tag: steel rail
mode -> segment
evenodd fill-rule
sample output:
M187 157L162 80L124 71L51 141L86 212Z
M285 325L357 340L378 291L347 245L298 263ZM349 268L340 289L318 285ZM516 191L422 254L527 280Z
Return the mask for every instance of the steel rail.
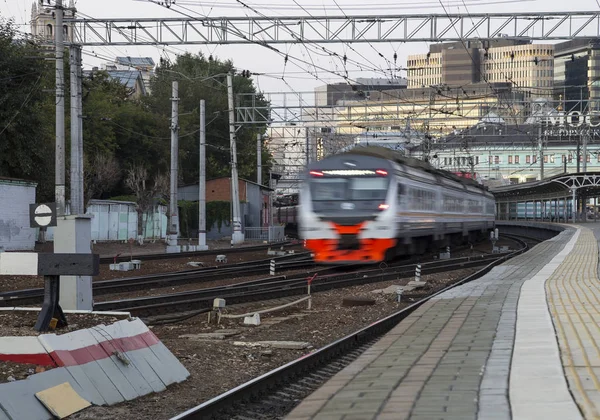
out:
M275 247L300 245L289 241L284 242L247 246L236 248L223 248L211 249L203 251L189 251L177 253L154 253L134 255L123 252L114 257L104 257L100 258L100 264L108 264L116 262L126 262L135 259L143 261L170 259L184 258L225 254L238 254L263 250Z
M270 261L276 261L276 271L312 266L309 252L303 252L259 260L236 263L225 266L214 266L170 273L165 273L116 279L97 281L93 283L93 292L95 296L131 291L149 287L158 288L200 282L215 281L225 276L243 276L262 273L267 274L270 268ZM43 288L9 291L0 293L0 307L34 304L41 302L44 292Z
M307 294L307 277L319 272L320 276L311 283L311 292L318 292L332 289L396 279L414 276L416 264L410 264L405 266L391 267L384 269L373 269L323 275L326 270L337 270L352 269L347 266L325 269L287 278L268 278L230 285L183 292L165 295L95 303L94 310L100 311L128 311L137 316L144 317L190 311L196 311L212 307L214 298L224 298L229 305ZM453 260L444 260L421 264L422 275L480 266L502 257L499 253L477 257L465 257Z

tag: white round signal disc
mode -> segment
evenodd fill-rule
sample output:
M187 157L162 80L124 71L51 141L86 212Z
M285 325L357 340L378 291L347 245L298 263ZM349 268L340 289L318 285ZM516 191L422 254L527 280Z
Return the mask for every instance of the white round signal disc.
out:
M35 214L34 218L35 222L41 226L47 226L51 223L52 217L52 210L46 205L42 204L35 209Z

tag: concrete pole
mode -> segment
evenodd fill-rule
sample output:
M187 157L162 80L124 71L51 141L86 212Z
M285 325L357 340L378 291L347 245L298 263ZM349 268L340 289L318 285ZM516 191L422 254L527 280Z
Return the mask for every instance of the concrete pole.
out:
M232 215L233 229L231 241L232 245L239 244L244 242L244 236L242 232L241 217L239 195L239 188L237 166L237 154L236 149L235 126L234 102L233 93L233 77L232 73L227 73L227 79L228 97L229 119L230 142L231 156L231 182L232 204Z
M78 115L77 115L79 122L78 127L79 131L78 140L78 148L79 150L78 155L79 159L78 164L78 170L79 174L78 178L79 182L79 193L80 203L79 214L84 214L86 209L85 208L84 177L84 164L83 135L83 119L82 96L82 50L80 45L76 50L77 54L77 67L78 89L78 95L77 99L78 103Z
M205 133L205 100L200 100L200 133L199 156L200 173L199 174L199 223L198 250L206 250L209 248L206 244L206 180L205 175L206 169L205 146L206 148Z
M269 191L269 232L268 239L270 243L272 240L273 235L274 217L274 205L273 207L274 198L273 200L274 191ZM273 172L269 171L269 180L268 184L270 189L274 190L274 184L273 180L272 173Z
M55 38L55 72L56 94L56 125L55 164L55 198L57 209L57 214L60 216L65 214L65 139L64 114L65 110L64 97L64 68L63 55L64 51L63 28L63 11L62 0L56 0L55 5L55 26L54 30Z
M258 185L262 185L262 136L261 134L257 134L257 183Z
M177 201L178 171L178 132L179 128L178 123L178 81L172 81L172 107L171 130L171 165L170 188L170 203L169 214L170 218L169 231L169 246L177 246L177 239L179 232L178 210Z
M587 143L588 137L586 132L583 132L582 137L583 137L582 152L583 157L582 158L583 168L583 172L587 172Z
M581 137L580 135L578 139L577 139L576 158L576 168L577 168L576 172L578 173L580 172L581 154L581 142L580 137Z
M310 162L310 144L309 129L310 128L306 127L305 137L306 145L306 166L308 166Z
M576 188L573 188L572 191L572 220L574 224L576 221L577 207L576 192Z
M542 126L541 122L538 129L539 145L540 165L540 180L544 180L544 154L543 145L542 130Z
M77 48L74 44L69 47L70 69L70 133L71 139L70 162L70 196L71 214L75 215L80 214L79 179L79 133L78 87L77 68L78 64L77 55Z

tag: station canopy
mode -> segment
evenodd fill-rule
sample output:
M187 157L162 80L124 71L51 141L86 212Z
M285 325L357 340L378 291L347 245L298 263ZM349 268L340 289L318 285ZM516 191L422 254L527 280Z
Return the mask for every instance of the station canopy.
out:
M494 194L496 201L501 203L512 202L522 202L538 200L546 200L571 198L575 189L577 196L593 197L600 196L600 172L589 172L583 173L562 174L558 175L538 181L490 188L490 192Z

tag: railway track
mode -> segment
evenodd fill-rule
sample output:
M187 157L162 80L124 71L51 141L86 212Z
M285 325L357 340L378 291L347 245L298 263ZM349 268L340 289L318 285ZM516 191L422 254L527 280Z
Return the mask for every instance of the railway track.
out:
M307 279L316 275L311 284L311 292L315 293L328 290L415 276L416 263L398 265L384 265L380 267L357 270L352 266L328 267L288 276L277 276L229 285L157 296L102 302L95 304L94 309L100 311L127 311L136 316L144 318L167 314L177 316L183 313L194 311L210 311L214 298L224 298L228 305L275 299L291 296L305 295L307 291ZM500 258L499 254L466 257L421 263L421 274L423 275L474 267L488 264Z
M297 241L287 241L274 243L240 247L227 249L220 248L203 251L195 251L175 253L160 253L140 254L131 256L125 253L114 257L104 257L100 258L100 264L108 264L116 262L123 262L130 261L132 258L137 260L146 261L166 259L187 258L192 257L217 255L225 253L230 254L238 254L263 250L270 248L285 246L293 246L301 244Z
M526 251L529 247L526 241L515 238L522 244L522 249L503 255L495 254L496 258L489 262L479 271L416 302L410 306L315 351L252 380L236 387L173 418L172 420L189 420L219 418L239 420L256 419L281 419L288 413L303 399L319 387L331 377L354 360L376 340L391 329L426 301L452 288L478 278L489 272L493 267L509 259Z
M304 252L277 256L267 259L230 264L223 267L213 266L178 272L100 281L93 282L93 292L95 296L134 291L147 288L154 288L169 287L187 284L215 281L225 278L269 273L271 261L275 261L275 268L277 272L313 266L309 252ZM44 288L11 291L0 293L0 306L21 306L41 303L43 299Z

